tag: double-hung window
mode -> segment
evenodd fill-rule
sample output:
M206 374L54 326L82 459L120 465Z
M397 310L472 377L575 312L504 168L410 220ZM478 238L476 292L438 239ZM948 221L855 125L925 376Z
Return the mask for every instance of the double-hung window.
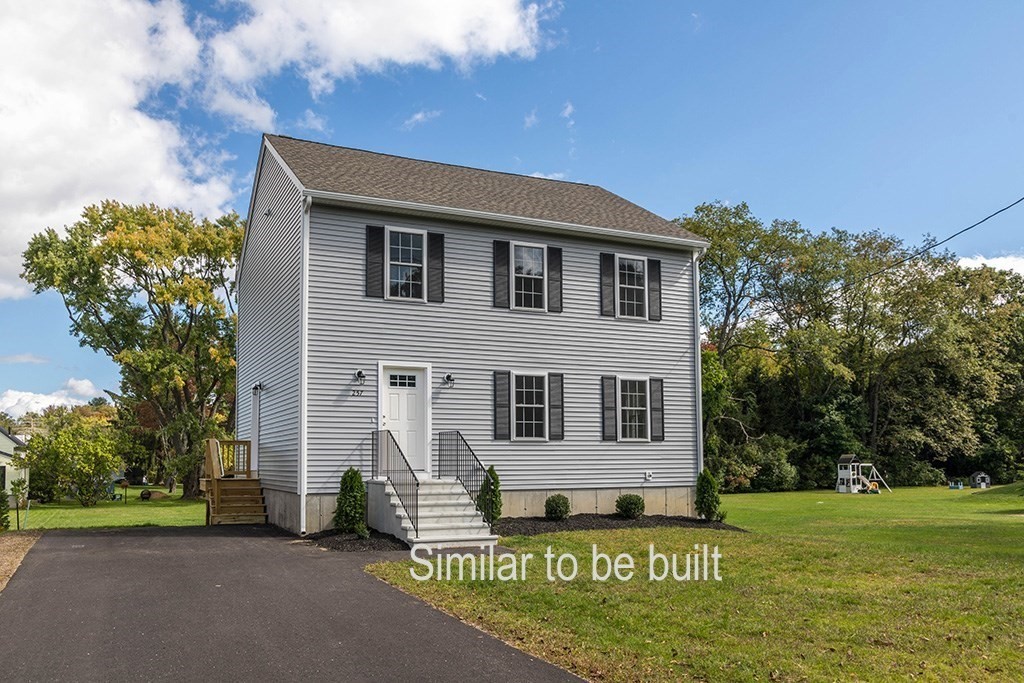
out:
M618 378L619 440L648 440L650 436L650 413L649 386L647 378Z
M419 231L393 229L389 228L387 232L388 246L387 250L388 298L399 299L426 300L424 273L425 240L426 233Z
M547 376L543 374L536 375L526 374L515 374L513 385L513 403L514 439L547 439Z
M513 267L513 277L512 281L513 295L513 308L522 309L546 310L546 247L542 245L512 243Z
M617 306L617 317L638 318L647 318L646 304L647 300L647 264L645 258L638 257L616 256Z

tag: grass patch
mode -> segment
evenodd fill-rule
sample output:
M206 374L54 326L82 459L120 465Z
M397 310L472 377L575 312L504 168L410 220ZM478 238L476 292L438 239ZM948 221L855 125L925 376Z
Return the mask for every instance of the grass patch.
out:
M940 488L897 489L894 494L844 495L823 491L722 496L729 522L755 533L669 528L564 533L502 539L502 544L540 556L550 544L556 553L572 552L580 561L582 577L570 583L548 583L540 565L526 583L413 581L409 562L376 564L370 572L528 651L593 680L783 680L886 679L922 676L928 679L1021 680L1024 674L1024 520L1017 514L1024 506L1024 484L981 492ZM664 553L684 553L696 543L720 546L724 580L719 583L652 583L647 580L647 544ZM631 553L638 561L638 577L627 583L596 583L589 579L591 543L607 553Z
M193 526L205 524L205 502L201 500L182 500L180 490L166 499L143 501L138 496L146 488L156 491L162 490L157 487L134 486L129 488L125 501L103 501L93 507L85 508L75 501L65 501L46 504L33 504L27 516L27 529L86 528L156 526ZM26 529L26 511L21 510L22 526ZM16 518L13 509L10 516L12 527Z

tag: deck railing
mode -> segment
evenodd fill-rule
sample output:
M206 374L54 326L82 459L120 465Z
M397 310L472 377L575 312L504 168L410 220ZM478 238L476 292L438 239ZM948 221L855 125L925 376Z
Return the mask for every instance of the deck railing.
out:
M242 441L236 440L219 440L219 448L220 458L224 477L239 477L250 478L252 473L251 460L251 442L247 440Z
M383 477L391 484L406 512L415 533L418 537L419 482L412 468L398 444L389 430L374 430L371 434L373 460L372 471L374 478Z
M461 482L477 508L493 531L494 515L493 505L494 496L480 496L484 482L490 480L491 476L459 431L441 431L439 435L439 474L440 478L453 477ZM491 481L491 490L494 490L495 482Z

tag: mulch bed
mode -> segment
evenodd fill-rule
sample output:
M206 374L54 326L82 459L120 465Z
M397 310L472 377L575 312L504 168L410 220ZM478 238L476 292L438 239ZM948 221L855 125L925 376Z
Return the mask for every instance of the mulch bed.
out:
M304 539L320 547L334 551L349 552L366 552L385 551L408 550L408 546L402 541L391 535L371 530L368 538L362 539L353 533L344 533L331 529L307 535Z
M549 520L543 517L511 518L500 519L495 526L495 533L503 537L520 535L530 536L554 532L665 527L683 527L746 532L744 529L720 522L711 522L691 517L655 515L643 516L633 520L610 514L578 514L559 521Z

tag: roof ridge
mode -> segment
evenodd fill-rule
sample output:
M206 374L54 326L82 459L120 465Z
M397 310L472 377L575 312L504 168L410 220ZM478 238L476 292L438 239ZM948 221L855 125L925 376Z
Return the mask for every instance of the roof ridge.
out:
M400 155L329 143L304 139L291 136L278 134L264 133L264 137L280 138L302 143L318 145L331 148L348 150L370 154L377 156L384 156L434 165L444 166L488 173L505 175L532 180L566 184L596 188L608 192L606 188L595 184L568 180L542 177L526 174L482 168L463 164L456 164Z

